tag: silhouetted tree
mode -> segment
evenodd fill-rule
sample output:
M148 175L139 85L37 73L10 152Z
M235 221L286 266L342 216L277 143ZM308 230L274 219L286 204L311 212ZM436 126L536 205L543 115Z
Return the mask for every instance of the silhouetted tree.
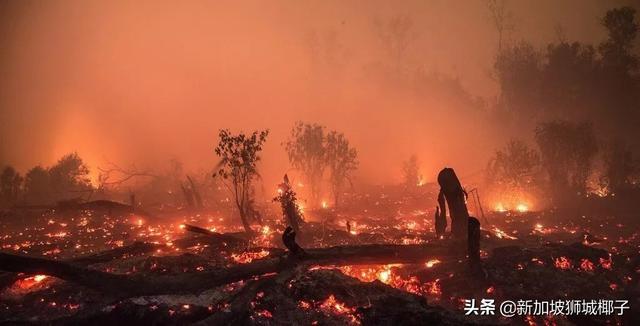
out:
M0 205L7 205L9 206L15 204L18 200L23 180L22 176L11 166L6 166L0 174Z
M540 86L542 79L542 72L541 68L542 60L541 55L530 44L522 42L513 46L505 48L499 53L494 67L501 90L501 94L500 103L506 111L512 113L521 120L526 119L531 119L539 114L540 90Z
M597 142L593 128L590 123L575 124L564 120L558 120L539 124L536 128L535 136L542 158L542 166L547 172L552 190L552 196L557 200L570 193L584 195L586 191L586 182L591 172L592 163L598 149Z
M640 60L634 50L639 25L635 19L635 11L631 6L608 10L602 19L602 25L607 30L608 38L597 46L562 40L557 44L549 44L545 51L538 51L529 44L523 42L509 47L503 46L497 57L494 68L501 90L499 105L514 115L519 126L528 121L553 119L582 120L596 121L598 129L620 138L633 138L635 127L640 124L640 76L639 72ZM640 149L640 142L633 139L630 144Z
M268 130L260 131L255 131L249 136L242 133L234 136L228 129L222 129L219 133L219 142L214 152L220 157L221 161L218 169L214 176L220 176L224 182L224 184L234 197L234 201L239 211L240 217L246 232L253 233L251 229L249 221L248 206L250 199L250 193L253 180L258 176L257 167L257 163L261 159L259 154L269 132Z
M600 45L599 50L602 56L602 64L611 68L619 69L621 73L627 73L638 68L638 57L633 53L634 41L638 32L639 26L635 19L636 10L631 7L624 7L609 10L602 19L602 24L607 30L609 38Z
M296 169L302 172L305 181L310 187L313 206L318 206L323 174L327 164L325 142L324 127L317 124L308 124L297 121L291 131L290 137L285 144L285 148L288 154L289 160L292 166Z
M628 6L607 11L602 20L603 26L607 29L608 37L598 48L601 57L600 64L601 69L598 78L600 94L600 113L597 118L608 124L608 131L620 137L628 137L636 134L629 130L634 130L640 122L640 79L638 75L639 59L634 50L634 44L638 31L639 26L635 19L636 10Z
M513 30L514 26L512 21L512 17L511 13L507 8L505 0L487 0L487 7L489 11L491 20L494 25L498 34L497 49L499 54L502 50L503 44L507 32Z
M621 140L613 140L605 146L603 155L604 167L604 171L601 182L606 186L608 191L613 194L619 194L632 188L632 177L639 171L638 162L634 161L633 155L626 143Z
M33 204L41 204L50 202L52 200L51 193L51 187L49 173L46 169L41 166L36 166L29 170L26 175L24 189L26 202Z
M596 103L593 98L597 95L596 83L597 77L596 73L598 64L595 49L591 46L581 44L577 42L571 43L564 42L557 44L550 44L547 48L546 55L546 63L543 69L543 73L540 92L544 101L539 104L544 105L546 115L553 115L568 119L586 119L592 115Z
M331 186L334 197L334 206L337 207L340 201L341 193L343 190L344 182L349 180L351 172L356 169L358 164L357 157L357 151L349 145L348 141L343 134L332 130L327 136L327 146L326 151L328 166L331 174L330 179Z
M74 152L64 156L53 166L48 169L51 189L56 200L61 200L80 197L83 193L91 190L92 188L89 176L89 169L80 157Z

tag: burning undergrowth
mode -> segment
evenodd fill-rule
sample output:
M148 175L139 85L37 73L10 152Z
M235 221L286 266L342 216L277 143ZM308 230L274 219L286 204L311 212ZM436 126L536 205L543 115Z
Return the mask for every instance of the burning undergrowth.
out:
M584 216L562 219L556 213L508 212L489 215L482 222L482 270L471 272L464 256L454 258L443 251L434 255L429 253L450 240L435 237L430 208L397 206L376 211L369 208L338 213L328 209L311 211L297 239L308 255L318 255L327 249L335 263L303 264L293 268L277 268L272 271L217 285L163 294L125 296L101 291L45 274L0 273L1 297L0 320L7 322L98 324L263 324L267 325L287 323L327 325L360 324L493 324L516 323L556 324L571 323L632 323L639 302L630 301L631 312L619 317L500 318L495 316L465 317L462 308L465 299L491 298L496 300L541 299L638 299L639 258L637 253L638 237L633 220L600 216ZM288 255L280 240L284 227L276 218L257 229L254 239L245 238L237 227L225 225L223 218L212 215L195 215L168 222L129 215L112 216L88 211L73 216L47 212L24 230L3 226L2 251L52 259L97 271L152 280L160 278L210 279L230 268L256 268L283 260ZM401 262L335 262L339 256L349 254L346 247L403 245L409 248L426 248L420 259ZM387 207L393 200L382 199Z

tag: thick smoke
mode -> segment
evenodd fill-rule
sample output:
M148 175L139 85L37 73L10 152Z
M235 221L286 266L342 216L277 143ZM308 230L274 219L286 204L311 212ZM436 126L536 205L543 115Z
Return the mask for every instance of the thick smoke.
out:
M218 128L237 130L272 129L262 164L264 181L272 185L290 167L281 144L296 120L315 122L345 133L359 151L359 179L374 182L400 182L402 161L414 153L419 156L426 179L432 182L436 171L444 165L455 166L462 176L481 170L495 147L504 143L507 132L498 128L490 111L499 91L491 71L497 48L497 34L484 1L356 1L350 2L336 1L206 1L59 1L55 2L5 1L0 2L0 164L11 164L23 171L37 164L49 165L65 153L77 151L93 169L107 161L157 168L166 164L172 158L178 158L191 170L215 165L214 147ZM608 9L628 2L583 1L505 1L513 23L505 41L526 39L539 47L561 37L589 43L599 42L606 36L597 19Z

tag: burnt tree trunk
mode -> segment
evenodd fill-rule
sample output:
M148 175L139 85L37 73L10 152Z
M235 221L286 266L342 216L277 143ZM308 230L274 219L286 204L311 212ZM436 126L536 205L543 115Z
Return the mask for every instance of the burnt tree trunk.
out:
M246 210L245 204L240 205L238 203L238 207L241 220L244 228L247 235L252 236L254 235L254 231L251 229L251 225L248 218Z
M299 222L298 209L295 203L294 202L290 202L286 204L285 211L285 215L290 225L293 229L295 232L299 232Z
M444 196L450 213L451 221L451 231L454 238L465 240L467 240L469 215L466 204L466 193L463 189L459 180L452 168L444 168L438 175L438 182L440 186L440 192L439 197ZM445 207L441 205L442 213L446 214Z
M436 235L439 237L443 236L445 233L447 225L446 216L446 204L444 194L440 191L438 198L438 206L436 207L435 218L435 223Z
M480 224L477 218L473 217L469 217L468 222L468 238L467 243L469 262L471 268L474 269L480 265L480 236L481 238L480 229Z

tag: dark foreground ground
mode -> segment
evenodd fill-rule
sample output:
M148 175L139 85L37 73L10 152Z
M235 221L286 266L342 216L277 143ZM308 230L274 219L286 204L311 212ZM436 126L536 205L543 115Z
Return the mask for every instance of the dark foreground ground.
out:
M0 273L0 323L5 324L165 325L204 324L317 325L362 324L366 325L485 324L574 325L639 325L640 263L637 214L632 207L625 209L608 202L587 202L580 208L562 211L489 213L482 219L482 271L469 272L464 258L452 259L425 254L425 259L408 264L372 264L302 265L277 273L270 273L220 286L203 287L190 293L118 297L43 274ZM40 210L7 210L2 213L0 240L2 252L64 261L105 272L147 277L196 275L282 256L284 252L280 237L284 228L278 221L277 213L267 216L265 225L256 229L259 235L248 243L217 239L184 231L184 224L197 225L215 232L235 234L242 229L230 222L231 213L223 211L203 212L176 211L154 217L96 210L62 211ZM356 206L339 214L329 209L319 209L305 213L309 221L298 240L303 248L383 243L405 245L446 243L447 239L436 239L432 229L432 203L411 197L390 198L382 193L361 198ZM505 300L628 300L628 309L622 314L536 316L535 311L508 318L499 315L466 316L463 309L466 299L493 299L497 306Z

